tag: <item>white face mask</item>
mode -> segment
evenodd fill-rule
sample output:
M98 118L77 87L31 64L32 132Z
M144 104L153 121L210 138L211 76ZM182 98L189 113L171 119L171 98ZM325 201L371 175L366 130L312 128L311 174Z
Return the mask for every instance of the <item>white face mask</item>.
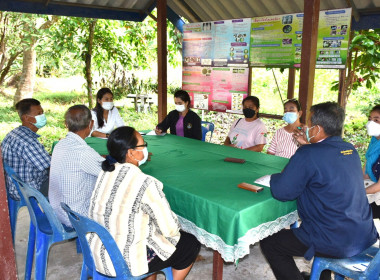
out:
M102 108L105 110L111 110L114 106L113 102L103 102L102 104Z
M180 105L175 105L175 107L178 112L182 112L185 111L186 108L184 104Z
M368 121L366 125L368 135L370 136L379 137L380 135L380 124L377 123L373 121Z
M143 159L139 160L138 160L132 156L132 158L138 162L138 166L141 166L142 165L147 161L148 157L148 151L147 147L144 147L143 150L134 150L136 151L143 152L143 157L144 155Z

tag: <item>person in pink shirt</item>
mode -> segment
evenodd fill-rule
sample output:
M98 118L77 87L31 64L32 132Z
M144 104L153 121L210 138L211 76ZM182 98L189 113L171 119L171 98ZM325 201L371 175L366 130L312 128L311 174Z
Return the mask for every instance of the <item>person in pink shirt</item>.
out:
M225 141L224 145L253 151L257 152L261 152L266 144L267 130L265 125L259 118L260 101L257 97L253 96L249 96L244 99L242 103L243 107L243 113L245 118L241 118L235 121L232 125Z
M298 143L293 136L294 131L298 130L302 130L303 126L300 121L300 118L302 114L301 107L299 101L295 99L290 99L284 103L284 114L283 119L287 124L286 126L281 128L276 131L274 136L267 151L268 154L274 155L286 158L291 158L296 151L298 147Z

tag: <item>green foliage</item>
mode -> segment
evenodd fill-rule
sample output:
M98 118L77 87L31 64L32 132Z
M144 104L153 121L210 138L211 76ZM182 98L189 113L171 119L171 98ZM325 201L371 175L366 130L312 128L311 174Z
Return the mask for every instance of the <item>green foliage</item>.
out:
M348 57L347 61L348 65L346 81L344 93L346 101L352 92L350 91L355 91L362 87L369 89L371 89L379 78L380 68L380 29L376 29L370 30L355 31L352 41L349 47ZM339 81L333 81L331 89L337 91L339 87Z

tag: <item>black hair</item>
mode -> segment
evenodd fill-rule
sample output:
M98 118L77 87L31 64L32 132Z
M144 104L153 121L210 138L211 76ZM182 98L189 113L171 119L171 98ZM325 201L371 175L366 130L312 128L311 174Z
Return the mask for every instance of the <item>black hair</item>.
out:
M380 113L380 104L377 105L376 105L371 109L370 113L375 112L373 111L378 111L376 112Z
M289 103L291 103L295 105L296 105L298 111L301 111L301 106L298 100L296 99L290 99L286 101L285 100L284 106Z
M242 104L243 106L244 104L244 102L249 101L251 101L256 107L258 110L260 107L260 103L259 98L258 98L255 96L247 96L247 97L243 99ZM257 113L257 117L259 118L259 113Z
M86 105L74 105L69 108L66 112L64 117L66 125L69 131L75 133L89 127L92 117L91 112Z
M136 147L138 140L136 134L136 130L132 127L127 126L123 126L116 129L112 132L108 138L107 144L107 148L109 153L110 159L108 156L102 164L102 170L112 172L115 168L114 163L116 162L120 163L124 163L126 159L126 155L129 149L132 149Z
M100 128L104 126L104 118L103 116L104 110L100 103L99 104L99 100L101 100L105 94L110 93L113 97L113 95L112 91L108 88L102 88L97 92L96 99L96 105L93 109L94 113L95 111L96 113L99 129Z
M310 108L310 112L312 112L311 121L312 125L320 125L328 136L342 136L342 130L345 117L345 113L342 107L341 107L335 102L325 102L318 104L314 105Z
M31 106L38 106L40 105L40 101L37 100L32 98L27 98L19 101L15 106L20 118L20 120L23 115L29 114L31 110Z
M183 90L177 90L174 94L174 98L179 98L184 102L188 102L188 107L187 105L188 109L190 107L190 103L191 103L190 97L187 91Z

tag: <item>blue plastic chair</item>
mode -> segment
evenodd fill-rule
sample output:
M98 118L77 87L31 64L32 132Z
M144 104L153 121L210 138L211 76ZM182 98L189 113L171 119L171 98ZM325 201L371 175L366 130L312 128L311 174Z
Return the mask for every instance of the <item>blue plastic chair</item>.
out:
M201 121L202 135L202 141L206 141L206 134L209 132L211 132L209 140L210 143L211 141L214 129L214 127L215 127L213 123L205 121Z
M10 221L12 235L13 245L15 245L15 241L16 229L18 212L20 208L26 206L26 204L20 193L18 183L11 177L14 176L18 176L12 168L4 162L3 165L6 174L11 178L17 189L20 197L20 200L14 200L11 196L7 188L6 187L7 193L8 206Z
M67 204L61 202L61 207L65 210L68 215L70 221L78 234L78 238L80 242L83 253L83 262L81 276L81 280L87 280L90 276L94 279L130 279L136 280L145 278L151 274L140 275L136 277L131 275L130 271L114 239L106 228L95 221L79 214L71 210ZM96 269L92 253L86 237L87 234L92 232L96 233L102 242L109 255L116 273L116 277L109 276L99 273ZM172 271L171 266L162 270L168 280L173 280Z
M22 181L16 176L11 177L19 183L19 190L28 208L29 214L31 219L25 271L25 279L30 279L33 263L33 257L35 251L35 280L45 279L49 249L52 244L77 237L75 230L71 228L68 228L61 223L56 216L54 211L44 195L26 183ZM80 250L77 246L78 253Z
M367 249L361 253L350 258L340 259L333 259L329 258L315 257L313 262L310 280L318 280L322 271L325 270L332 270L335 274L335 280L344 280L345 276L357 280L371 280L380 279L380 253L379 248L372 246Z

